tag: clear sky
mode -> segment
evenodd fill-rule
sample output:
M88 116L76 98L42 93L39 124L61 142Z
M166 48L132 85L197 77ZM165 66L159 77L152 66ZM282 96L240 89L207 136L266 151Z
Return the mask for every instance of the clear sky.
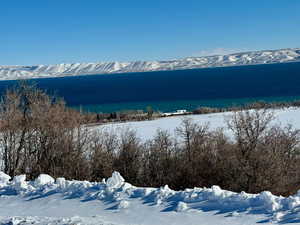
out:
M300 47L300 0L6 0L2 0L0 6L0 65L26 65L83 62L112 61L158 60L219 53L229 53L239 51Z

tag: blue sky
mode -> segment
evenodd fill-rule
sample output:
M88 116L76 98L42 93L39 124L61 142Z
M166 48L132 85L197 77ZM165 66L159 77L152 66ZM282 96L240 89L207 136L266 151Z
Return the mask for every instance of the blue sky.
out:
M81 62L113 61L153 60L169 59L218 53L229 53L237 51L271 49L294 47L300 47L300 0L211 0L207 1L201 0L89 0L14 0L12 1L1 1L0 26L0 65L25 65Z

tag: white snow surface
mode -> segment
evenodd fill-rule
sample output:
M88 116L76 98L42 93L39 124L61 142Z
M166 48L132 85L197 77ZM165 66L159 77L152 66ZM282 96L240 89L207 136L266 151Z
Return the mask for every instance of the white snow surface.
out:
M70 76L94 74L103 74L118 73L137 72L171 70L176 70L197 68L218 67L229 66L246 65L261 64L276 63L300 61L300 48L290 48L286 49L257 51L237 53L226 55L220 55L197 57L189 57L181 59L162 61L146 61L124 62L107 62L85 63L67 63L52 65L19 66L0 66L0 80L10 80L34 78L53 77Z
M209 188L196 188L179 191L171 190L167 185L159 188L152 188L136 187L125 182L119 172L114 172L106 182L70 181L60 177L53 183L54 179L47 175L42 175L33 181L24 181L25 175L17 176L11 182L3 178L0 190L0 224L23 224L91 224L116 225L143 224L147 225L162 224L183 225L188 224L215 225L248 225L258 223L271 224L300 223L300 191L294 196L286 197L276 196L267 191L257 194L237 193L224 190L217 186ZM8 176L1 173L1 178ZM19 187L21 182L23 188Z
M212 129L223 129L226 135L230 136L231 138L232 134L227 128L227 121L232 117L232 112L227 112L223 113L216 113L195 115L179 116L165 117L153 120L147 121L130 122L122 123L115 123L102 125L92 128L97 129L104 130L108 132L114 132L120 135L125 131L129 129L136 131L137 136L143 141L151 139L154 137L158 130L167 131L170 135L174 137L179 135L176 135L176 128L180 126L184 118L190 118L194 122L200 125L208 125ZM278 109L272 110L274 113L274 119L273 124L277 124L283 127L290 124L296 129L300 129L300 108L294 108L290 108L282 109Z

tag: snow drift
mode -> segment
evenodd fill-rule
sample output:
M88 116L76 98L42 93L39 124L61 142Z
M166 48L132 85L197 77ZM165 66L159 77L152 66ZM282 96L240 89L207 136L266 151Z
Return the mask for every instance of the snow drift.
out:
M265 222L278 222L282 223L287 220L290 222L300 222L300 215L299 211L300 203L300 190L296 195L288 197L276 196L267 191L257 194L248 194L244 192L239 193L223 190L219 186L214 186L210 188L200 188L186 189L182 191L175 191L170 189L167 185L160 188L149 188L137 187L125 182L124 178L117 172L114 172L111 177L101 182L75 181L71 181L61 178L54 179L48 175L42 174L33 181L26 181L26 175L15 176L11 181L9 176L0 171L0 207L1 205L1 200L7 196L15 196L19 198L26 198L30 200L60 193L66 198L79 198L83 201L95 200L105 202L112 202L114 206L109 209L118 211L127 210L132 207L132 203L137 204L135 200L139 200L144 204L154 207L160 207L161 211L179 213L191 213L207 211L215 211L218 213L226 213L230 215L237 215L244 212L248 214L263 214L266 218Z

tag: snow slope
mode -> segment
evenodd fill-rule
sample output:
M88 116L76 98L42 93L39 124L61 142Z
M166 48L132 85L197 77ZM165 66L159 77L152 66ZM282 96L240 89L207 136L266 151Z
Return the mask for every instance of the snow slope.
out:
M139 138L140 138L144 141L152 138L156 134L157 130L164 130L169 132L173 137L176 134L175 129L181 125L182 119L187 118L191 118L193 122L203 125L208 124L211 129L223 128L225 132L229 137L231 134L227 127L227 121L233 113L229 112L224 113L218 113L195 115L181 116L167 117L149 121L134 122L120 123L108 124L96 127L93 129L101 129L113 132L120 133L127 129L135 130ZM279 124L282 126L285 126L289 124L293 125L293 128L300 129L300 108L288 108L290 109L278 110L274 110L274 116L275 118L274 123Z
M77 224L130 225L152 225L156 224L175 225L199 224L204 225L248 225L258 223L271 224L300 223L300 192L294 196L286 198L272 195L269 191L258 194L236 193L224 190L216 186L209 188L201 188L187 189L183 191L173 191L167 186L159 188L146 188L136 187L126 182L118 172L114 172L110 178L101 182L69 181L62 178L55 179L42 173L35 181L25 181L26 175L16 176L11 182L6 174L0 172L0 224L22 225L31 224Z
M75 63L51 65L21 66L0 66L0 80L10 80L30 78L52 77L81 75L94 74L104 74L115 73L136 72L153 71L168 70L175 70L197 68L217 67L226 66L261 64L272 63L291 62L300 61L300 48L295 48L293 49L267 50L263 51L258 51L238 53L227 55L220 55L201 57L189 57L181 59L165 61L146 61L124 62L108 62L86 63Z

